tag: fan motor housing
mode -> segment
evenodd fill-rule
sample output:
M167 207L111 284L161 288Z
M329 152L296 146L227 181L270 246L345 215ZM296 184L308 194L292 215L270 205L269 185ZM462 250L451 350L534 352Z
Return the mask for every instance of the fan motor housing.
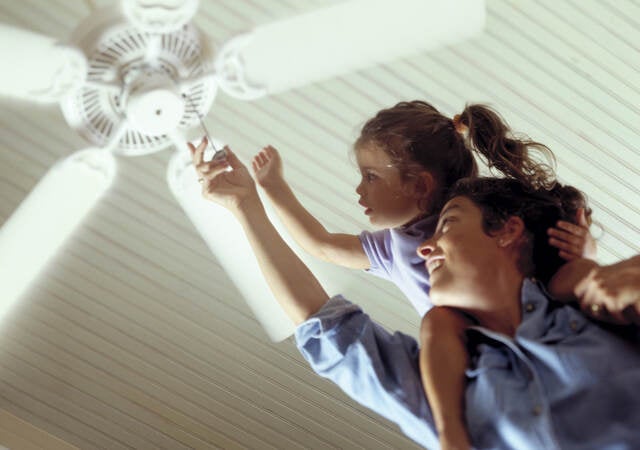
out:
M103 147L118 139L114 151L127 155L141 155L165 149L173 144L172 132L193 128L208 113L218 89L213 74L213 53L204 34L193 25L188 24L175 31L159 34L142 31L126 20L118 8L105 8L97 11L80 24L72 36L70 44L79 48L87 57L88 71L85 84L64 99L61 103L63 113L70 126L95 145Z

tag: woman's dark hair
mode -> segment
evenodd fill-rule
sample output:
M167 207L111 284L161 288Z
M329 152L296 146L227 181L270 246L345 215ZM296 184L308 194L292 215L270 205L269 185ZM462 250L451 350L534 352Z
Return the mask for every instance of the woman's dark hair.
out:
M484 232L490 235L500 230L509 218L515 216L522 219L526 229L525 238L521 243L518 267L525 276L533 276L547 284L550 279L565 262L559 255L558 249L549 245L547 229L555 226L558 219L575 223L578 209L583 208L589 221L591 212L583 193L572 186L566 186L556 183L551 189L537 188L518 180L506 178L482 178L467 178L458 181L449 192L448 198L463 196L471 200L482 211Z
M390 108L383 109L365 123L353 147L358 151L372 146L384 150L390 157L393 165L398 168L405 179L415 176L420 172L426 170L435 178L437 186L434 192L425 192L424 201L420 206L427 213L438 212L443 205L447 191L458 179L477 176L478 168L473 156L473 150L483 157L489 167L494 167L508 177L524 180L529 184L549 188L555 182L553 170L549 165L533 160L528 152L532 149L539 151L546 159L553 160L553 154L546 146L528 139L515 137L499 114L486 105L467 105L462 113L453 119L445 116L427 102L417 101L401 102Z

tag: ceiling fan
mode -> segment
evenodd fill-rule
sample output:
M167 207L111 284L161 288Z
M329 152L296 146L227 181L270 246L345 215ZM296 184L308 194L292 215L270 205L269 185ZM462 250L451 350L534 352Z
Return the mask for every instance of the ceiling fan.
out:
M172 192L251 307L272 341L282 340L293 332L292 324L270 294L247 243L227 211L201 199L200 190L185 143L191 132L203 122L219 90L240 100L252 100L453 43L479 33L485 24L484 0L348 0L293 17L259 26L226 42L216 52L204 33L191 22L198 9L198 0L124 0L96 11L81 22L64 45L52 38L5 24L0 24L0 55L7 63L0 72L0 96L41 103L59 103L68 125L92 144L89 148L71 154L50 170L0 229L0 296L6 303L0 307L0 317L15 301L106 190L116 175L116 156L142 155L175 147L166 176ZM46 209L62 201L67 207L64 215ZM40 226L45 219L48 227Z

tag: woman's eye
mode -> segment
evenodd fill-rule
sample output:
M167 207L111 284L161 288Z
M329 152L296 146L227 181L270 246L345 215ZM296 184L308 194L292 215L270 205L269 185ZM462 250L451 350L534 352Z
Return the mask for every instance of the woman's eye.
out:
M371 173L367 173L366 175L365 173L365 179L370 182L375 180L377 177L376 175Z
M444 230L447 228L448 228L448 226L453 220L454 219L450 217L446 217L442 219L441 224L441 229Z

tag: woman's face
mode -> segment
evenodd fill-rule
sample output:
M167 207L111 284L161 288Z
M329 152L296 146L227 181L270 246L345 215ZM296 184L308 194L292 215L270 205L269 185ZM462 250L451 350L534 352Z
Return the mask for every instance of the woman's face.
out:
M495 266L499 260L500 249L498 243L498 237L487 235L482 228L482 212L469 198L459 196L449 200L442 209L435 234L417 248L417 252L425 261L425 265L430 275L431 287L430 296L434 304L465 308L473 307L474 293L479 289L490 288L495 271Z
M404 225L421 214L415 185L402 179L400 171L392 165L391 159L385 151L376 146L367 146L356 151L356 158L361 174L361 181L356 190L360 197L359 204L365 208L365 213L369 218L371 224L379 228L392 228Z

